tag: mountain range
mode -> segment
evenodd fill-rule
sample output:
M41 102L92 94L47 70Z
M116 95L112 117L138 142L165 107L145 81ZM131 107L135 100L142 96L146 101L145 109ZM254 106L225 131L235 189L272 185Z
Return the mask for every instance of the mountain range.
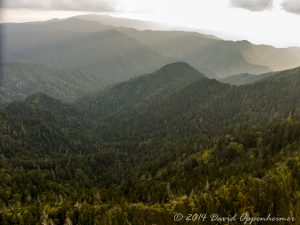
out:
M71 111L77 112L83 120L82 124L86 120L91 122L99 139L105 142L111 139L121 139L145 140L149 137L157 138L176 137L186 137L193 138L201 134L210 135L215 134L220 127L231 127L252 122L256 123L268 120L272 118L278 118L286 116L291 112L299 111L300 85L300 68L280 72L256 82L240 86L232 86L207 77L188 64L179 62L167 65L153 73L137 77L105 89L95 94L90 94L78 99L69 106ZM38 99L36 105L40 105L40 98L42 98L44 112L56 114L56 110L52 112L53 107L58 100L53 100L45 94L27 98L24 103L31 105L36 101L31 99ZM19 106L14 110L12 106L20 104L15 102L2 108L11 112L29 108ZM47 105L48 98L52 106ZM28 113L22 112L23 117ZM119 131L125 128L126 132ZM35 114L30 111L28 115ZM61 112L62 117L65 112Z
M188 221L190 213L217 214L225 218L229 215L248 215L252 218L276 217L289 219L281 224L291 224L300 220L300 53L299 48L275 48L271 46L255 45L247 41L226 41L214 36L195 32L172 30L168 25L97 15L86 15L65 19L55 19L43 22L12 24L1 24L0 29L4 31L0 78L0 224L7 225L55 224L76 225L97 224L146 225L161 224L166 225L194 223L208 225L213 221L203 219L197 214L197 221ZM233 221L232 224L241 224L245 221Z
M266 120L273 117L278 117L286 115L290 112L299 108L298 98L300 94L299 89L299 68L283 71L253 84L238 87L229 85L207 77L185 63L174 63L166 66L153 74L139 77L117 85L90 97L78 100L76 104L88 112L89 118L97 118L104 123L97 129L105 135L116 138L116 134L109 132L122 126L128 127L131 132L130 136L135 139L151 135L166 136L174 131L179 137L211 131L215 132L214 128L239 124L245 122L257 122ZM129 133L125 133L128 140Z
M192 210L241 213L245 209L251 209L251 213L259 215L270 214L300 218L298 207L300 127L299 118L300 100L300 68L283 71L253 83L236 86L211 79L186 63L178 62L164 66L155 72L133 78L80 98L72 103L64 103L43 93L35 93L24 100L12 102L0 107L0 171L1 183L0 202L0 220L1 224L17 224L27 220L29 224L35 224L39 221L57 224L68 222L79 224L88 224L91 220L96 224L174 224L173 215L177 212L185 209ZM18 218L12 217L18 212ZM220 205L218 201L227 202Z
M222 40L214 36L193 32L165 30L148 30L155 27L146 22L125 19L106 16L86 15L64 19L56 19L44 22L22 23L18 24L8 23L0 25L3 32L3 53L2 62L7 63L16 68L28 64L41 74L45 72L38 70L43 66L53 69L52 73L59 70L75 71L84 75L88 79L86 84L75 75L66 72L67 80L72 80L76 83L80 83L82 87L90 85L89 81L95 81L94 87L99 90L127 79L154 71L171 62L183 61L191 65L211 78L221 79L232 75L245 73L258 74L273 71L284 70L298 66L300 62L300 48L275 48L271 46L255 45L245 41L234 42ZM6 69L2 75L6 82L2 84L2 89L7 91L10 80L19 75L14 73L22 68L12 70ZM32 90L28 95L40 91L32 86L40 87L48 80L40 80L48 75L43 74L39 80L35 78L34 85L23 83L22 89ZM75 99L68 97L68 92L56 94L45 89L46 94L68 101ZM14 94L3 94L10 97L1 97L9 102L17 96L25 96L17 89L13 89ZM84 90L77 88L73 96L83 96ZM96 89L91 88L91 92Z

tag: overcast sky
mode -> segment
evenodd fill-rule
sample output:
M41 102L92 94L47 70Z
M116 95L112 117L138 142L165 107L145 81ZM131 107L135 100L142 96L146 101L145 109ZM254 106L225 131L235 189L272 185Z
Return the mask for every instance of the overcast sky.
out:
M1 18L2 22L19 22L43 20L54 18L63 18L79 14L94 13L99 13L111 15L159 22L188 27L197 29L212 30L226 38L239 39L245 39L258 44L271 44L279 47L294 46L300 46L300 0L3 0L2 7Z

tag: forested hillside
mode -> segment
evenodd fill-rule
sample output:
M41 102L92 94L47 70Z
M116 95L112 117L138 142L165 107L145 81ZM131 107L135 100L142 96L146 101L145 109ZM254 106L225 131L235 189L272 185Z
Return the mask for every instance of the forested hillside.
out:
M166 57L175 58L180 61L185 61L210 77L216 77L223 78L232 75L244 73L251 73L258 74L270 71L284 70L298 66L300 58L299 52L299 48L275 48L271 46L259 45L255 45L247 41L239 41L235 42L231 41L227 41L194 32L162 31L144 31L142 32L131 29L122 29L121 31L125 33L129 36L133 37L157 52Z
M186 216L190 213L217 213L224 216L247 213L253 216L268 216L290 217L297 221L300 221L300 131L299 98L300 73L299 68L282 72L270 78L257 83L237 87L212 80L185 63L175 63L166 66L155 72L116 85L98 93L80 99L74 104L67 104L41 93L34 94L22 101L14 102L0 108L0 224L123 224L179 224L172 219L177 212ZM212 224L208 221L198 221L194 224ZM180 224L190 224L184 220ZM240 220L231 224L241 224Z
M84 73L77 70L65 69L58 69L39 64L19 62L13 63L3 63L0 71L2 91L0 94L5 100L7 102L14 100L21 100L37 92L43 92L51 96L67 102L70 102L91 92L102 89L106 86L103 84L108 82L105 77L102 77L91 74Z
M299 68L294 68L296 69L293 69L282 71L273 72L265 73L257 75L251 74L241 74L230 76L219 80L221 81L221 82L239 86L240 85L242 85L256 83L271 79L277 77L277 78L280 77L285 76L289 74L297 74L299 70Z
M97 118L102 122L99 123L98 131L102 137L113 138L117 137L128 139L128 137L135 139L141 138L143 140L150 136L161 137L186 137L196 136L202 132L206 135L217 132L220 127L227 127L246 122L257 122L276 117L287 116L289 112L299 109L300 86L299 67L288 71L284 71L271 78L258 83L245 86L236 87L203 77L194 81L188 85L182 85L182 81L176 80L174 75L169 80L174 82L165 81L171 85L176 81L179 89L172 88L172 93L165 91L168 86L163 87L164 82L161 80L162 74L158 77L152 76L152 83L159 84L156 90L160 90L160 95L155 96L155 89L150 89L152 95L148 94L144 96L140 94L140 88L145 86L150 87L148 79L152 75L137 78L115 86L111 89L107 90L89 98L83 99L79 103L84 109L89 108L87 115L92 118ZM168 66L165 74L173 74L173 71L179 71L178 66L182 67L186 71L194 71L194 69L186 64L176 63ZM114 134L115 130L125 129L123 133ZM181 80L188 79L188 76L182 76ZM147 93L146 89L143 93Z
M76 33L67 38L51 40L45 43L39 41L31 46L26 45L26 40L22 41L22 36L16 41L12 40L7 37L6 43L7 47L3 54L3 60L10 62L18 61L33 62L50 66L56 68L65 68L83 71L88 74L95 74L99 76L105 76L107 80L123 81L130 77L154 70L169 62L168 60L157 53L144 46L134 39L116 30L109 29L100 32L80 33ZM52 35L53 31L47 31ZM36 32L31 31L33 36ZM107 84L104 80L102 84Z
M1 190L1 224L24 224L47 223L62 224L69 220L76 224L139 224L143 223L174 224L172 216L177 212L185 213L202 211L210 213L217 212L223 215L248 212L253 215L263 215L268 214L284 216L293 216L297 221L299 217L299 173L300 169L299 158L300 124L297 116L291 115L287 118L259 126L250 125L235 129L213 140L207 141L205 145L201 142L191 142L179 140L174 143L150 141L138 144L128 144L92 147L79 142L73 144L71 136L65 140L61 136L49 135L55 132L45 124L43 129L30 127L30 119L22 118L24 124L13 130L8 130L16 121L12 121L5 117L1 117L1 150L10 145L9 151L3 151L1 158ZM24 152L24 143L16 144L10 139L23 140L39 140L40 144L33 142L28 152ZM80 148L89 149L89 152L81 152ZM29 135L24 132L32 133L31 139Z
M26 23L1 23L0 28L3 32L2 39L3 45L1 61L4 65L5 75L8 80L9 86L8 97L1 94L1 99L5 98L9 101L16 99L23 99L36 91L40 91L64 101L71 101L87 92L94 93L98 90L138 76L150 73L169 63L180 61L186 62L210 78L221 79L232 75L245 73L258 74L274 71L284 70L298 66L300 62L300 53L299 48L275 48L271 46L255 45L246 41L226 41L214 36L194 32L178 31L166 27L159 30L159 24L113 17L91 15L82 16L63 19L54 19L49 21ZM56 75L63 71L64 74L60 80ZM8 91L7 83L0 89ZM68 90L60 90L60 86L66 86ZM57 95L52 93L58 91ZM24 70L24 74L19 72ZM24 77L24 81L19 77ZM48 89L53 86L53 90Z
M158 100L171 95L199 80L207 79L203 74L185 63L174 63L165 66L153 73L137 77L121 83L93 95L87 96L76 101L75 104L80 108L87 112L92 117L97 117L101 119L111 115L127 111L132 108L139 108Z

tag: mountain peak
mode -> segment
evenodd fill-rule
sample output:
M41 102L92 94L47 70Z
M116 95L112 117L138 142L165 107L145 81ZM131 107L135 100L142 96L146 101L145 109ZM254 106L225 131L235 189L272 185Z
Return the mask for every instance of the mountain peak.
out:
M155 99L163 99L168 97L199 80L204 80L206 77L201 73L186 63L182 62L175 63L172 63L164 66L160 69L150 74L143 75L118 84L104 91L98 93L97 95L89 97L77 102L78 105L84 109L90 109L91 115L100 118L110 116L113 114L123 112L128 109L132 109L139 107L147 102L155 101Z
M20 101L15 101L10 103L3 108L4 111L11 113L15 115L19 114L22 115L30 115L33 110L33 108L38 109L36 108L42 109L49 110L47 109L53 108L54 104L55 106L62 104L57 100L50 97L45 94L41 93L37 93L28 97L24 100Z
M196 75L203 78L206 78L206 76L199 71L195 69L195 68L184 62L177 62L169 64L168 64L164 66L156 72L166 74L181 75L185 75L187 74L192 75Z
M58 102L58 100L57 100L53 98L52 98L46 94L45 94L41 92L36 92L38 93L33 94L25 99L26 102L30 103L34 103L51 102Z
M162 67L162 69L166 68L175 67L179 67L194 68L192 67L187 63L185 62L179 62L181 61L177 62L176 62L168 64Z
M35 117L40 116L38 117L43 117L47 118L50 114L63 115L61 114L73 116L78 114L77 110L75 109L70 105L64 103L43 93L38 92L32 95L21 101L15 101L10 103L2 108L3 112L9 113L16 116L18 115L23 117L27 117L29 118L34 116Z
M63 103L58 100L47 95L41 92L39 92L32 95L31 95L25 99L25 102L30 105L35 106L41 107L46 109L49 108L55 107L55 108L59 106L60 107L64 105Z

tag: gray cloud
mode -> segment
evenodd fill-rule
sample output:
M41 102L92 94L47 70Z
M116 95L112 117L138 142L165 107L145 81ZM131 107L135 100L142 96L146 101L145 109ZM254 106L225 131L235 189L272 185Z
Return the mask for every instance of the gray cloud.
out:
M266 10L272 8L273 2L273 0L230 0L232 6L234 7L243 8L252 11L261 11Z
M300 1L298 0L285 0L282 4L282 8L287 11L292 13L299 14L300 16Z
M4 0L2 3L2 7L5 8L19 8L36 9L59 10L82 11L114 11L114 0Z

